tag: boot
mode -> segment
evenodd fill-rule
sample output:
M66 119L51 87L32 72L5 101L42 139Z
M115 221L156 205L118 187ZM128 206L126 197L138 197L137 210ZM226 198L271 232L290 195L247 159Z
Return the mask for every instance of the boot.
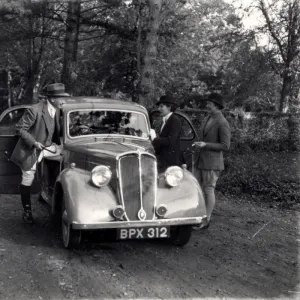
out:
M33 223L33 220L31 208L31 201L30 194L31 186L26 186L21 184L20 186L20 190L22 205L24 210L23 214L23 218L24 222L29 223L29 224Z

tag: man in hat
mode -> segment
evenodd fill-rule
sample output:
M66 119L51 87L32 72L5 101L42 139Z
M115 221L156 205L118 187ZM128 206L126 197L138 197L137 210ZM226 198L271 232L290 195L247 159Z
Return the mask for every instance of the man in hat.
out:
M195 175L203 189L206 203L208 224L204 227L208 227L215 204L215 194L214 192L220 173L224 168L223 151L228 151L230 147L230 140L231 136L230 127L228 122L223 115L221 111L224 107L223 99L218 93L212 93L207 100L206 108L208 109L209 115L204 120L200 128L200 141L194 144L197 150L198 159L195 159Z
M161 115L163 119L163 123L160 132L159 136L154 138L152 141L158 160L158 164L160 169L165 169L170 166L181 166L180 151L180 134L182 126L180 120L173 112L176 110L177 106L175 99L169 94L167 96L162 96L156 104Z
M23 214L23 220L27 223L32 223L33 221L31 206L30 189L35 175L37 162L41 160L42 157L50 156L52 153L46 150L52 151L58 149L54 143L60 146L60 135L59 114L57 97L61 97L70 96L64 90L64 85L59 83L47 85L46 91L47 101L38 103L31 106L24 114L16 126L16 134L19 135L19 140L13 152L10 160L19 166L22 172L22 181L20 187L21 198L24 211ZM55 155L60 154L57 150Z

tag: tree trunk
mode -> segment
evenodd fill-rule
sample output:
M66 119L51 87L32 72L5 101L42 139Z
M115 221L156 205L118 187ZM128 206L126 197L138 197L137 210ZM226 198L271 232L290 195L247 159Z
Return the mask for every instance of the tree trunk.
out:
M281 92L279 107L279 111L282 112L287 112L289 104L289 100L291 95L292 82L292 78L288 68L285 69L283 76L283 82Z
M25 69L25 77L24 75L25 80L25 84L23 98L23 102L26 103L34 103L33 94L34 96L33 91L35 84L35 80L33 72L33 39L29 39L28 41L27 50L28 59L26 68ZM31 16L30 15L28 20L29 22L30 29L33 30L33 24Z
M141 82L141 62L142 42L142 33L143 19L142 21L143 5L141 1L142 0L139 0L138 14L137 23L137 29L138 33L137 40L137 45L136 64L136 68L137 72L136 73L136 78L134 75L132 82L133 82L132 87L133 87L132 100L134 102L139 102L139 94Z
M147 2L149 9L149 24L145 42L144 62L142 66L141 73L141 78L139 100L140 104L146 107L152 107L154 103L155 99L155 92L154 75L155 65L157 54L158 32L161 22L160 17L162 4L162 0L148 0Z
M28 61L27 59L27 65L25 69L25 84L23 98L23 102L26 103L34 103L34 94L33 90L35 85L35 77L33 71L33 64L34 57L33 40L32 38L28 39L27 52ZM28 15L28 23L30 31L31 32L33 32L33 20L32 15ZM30 8L31 2L31 0L28 0L27 3Z
M35 77L32 73L32 71L30 70L27 75L26 78L26 85L24 89L23 100L22 102L30 104L35 103L34 94L35 80L34 76Z
M11 72L8 68L7 75L7 81L8 97L8 107L10 107L14 105L12 98L11 79L12 81Z
M76 77L76 66L77 58L78 42L80 22L80 14L81 4L80 0L76 0L74 1L69 1L68 7L68 11L66 23L66 33L64 45L64 60L62 74L61 79L62 83L64 83L66 87L66 91L71 94L75 91L74 84Z

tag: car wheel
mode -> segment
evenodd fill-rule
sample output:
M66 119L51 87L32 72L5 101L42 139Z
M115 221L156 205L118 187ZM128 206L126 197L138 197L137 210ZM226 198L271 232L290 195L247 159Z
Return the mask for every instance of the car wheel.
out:
M171 228L171 233L170 239L172 244L178 246L183 246L187 244L191 238L192 226L186 225L188 226L178 226Z
M61 220L62 228L62 238L63 244L66 249L71 249L78 248L81 242L81 231L72 229L72 228L67 219L67 210L66 212L64 201L62 201L62 216Z

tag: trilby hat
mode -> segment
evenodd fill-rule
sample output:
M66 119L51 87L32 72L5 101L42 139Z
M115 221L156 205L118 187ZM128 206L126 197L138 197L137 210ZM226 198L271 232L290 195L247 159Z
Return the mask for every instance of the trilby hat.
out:
M54 97L63 97L70 96L69 94L65 92L65 85L61 83L55 83L53 84L49 84L46 88L46 89L44 93L45 96Z

